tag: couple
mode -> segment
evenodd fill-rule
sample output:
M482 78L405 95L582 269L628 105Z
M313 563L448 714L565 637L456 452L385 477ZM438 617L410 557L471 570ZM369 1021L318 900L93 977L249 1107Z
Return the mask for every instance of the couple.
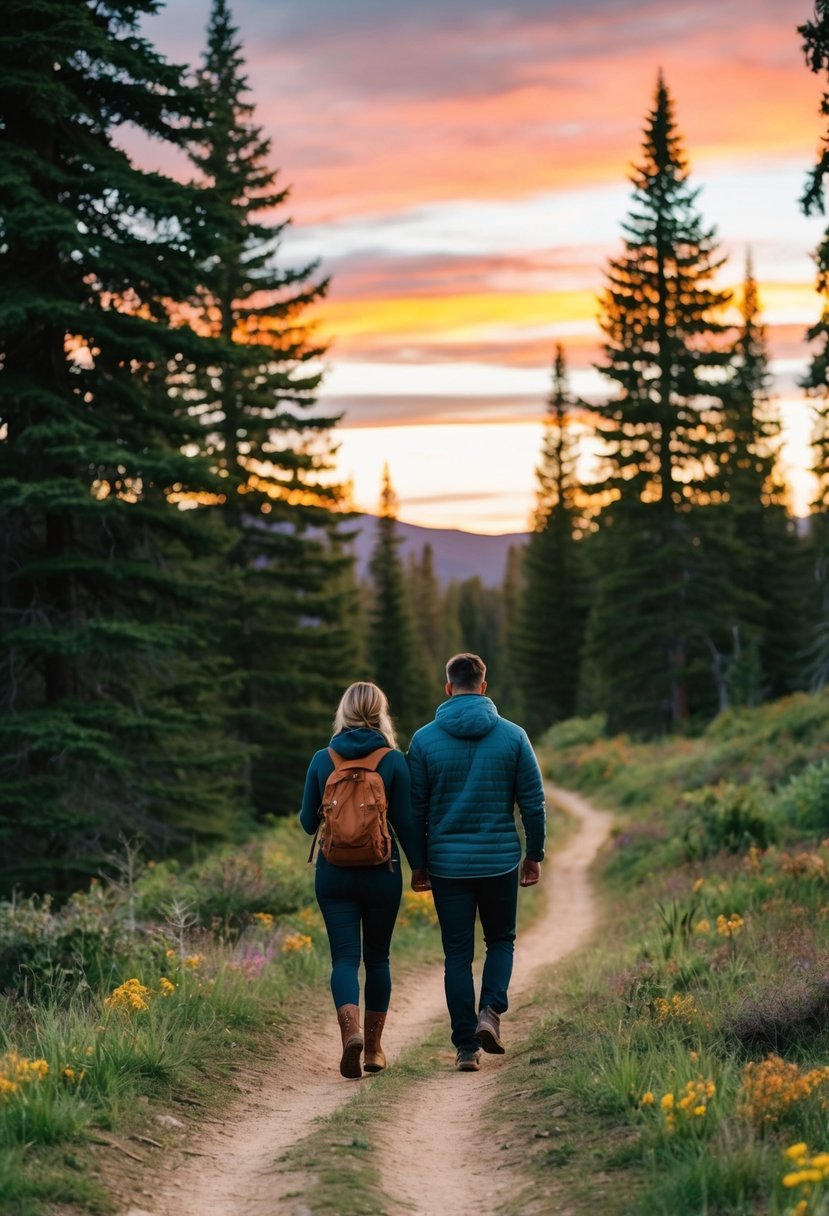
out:
M466 653L450 658L446 668L446 701L437 708L434 721L414 733L407 759L397 749L386 696L374 683L355 683L345 692L336 714L330 748L315 753L308 770L300 819L308 835L317 832L324 789L337 761L368 757L385 748L375 768L385 788L389 822L412 867L412 888L417 891L432 890L445 953L445 989L458 1071L478 1071L482 1051L503 1054L499 1019L508 1007L507 991L512 971L518 887L538 883L545 842L545 808L541 772L524 730L501 717L486 694L486 666L477 655ZM337 866L318 854L315 892L326 925L332 956L331 988L342 1035L341 1074L347 1077L361 1077L361 1068L376 1073L387 1065L380 1042L392 991L388 952L403 890L397 845L394 840L389 864ZM476 915L480 916L487 949L477 1012L472 972ZM362 953L365 969L365 1035L360 1028L358 970ZM527 853L523 861L513 813L517 801L525 832Z

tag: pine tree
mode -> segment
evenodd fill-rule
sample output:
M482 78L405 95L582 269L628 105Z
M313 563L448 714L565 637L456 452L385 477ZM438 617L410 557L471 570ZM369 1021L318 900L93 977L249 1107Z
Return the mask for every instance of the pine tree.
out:
M372 601L369 624L368 659L372 677L386 692L394 719L403 737L408 738L421 723L422 673L417 660L417 650L411 603L408 598L405 574L399 552L400 538L397 528L397 502L387 465L383 474L376 543L369 563Z
M740 302L741 321L731 353L732 372L723 393L723 411L721 476L722 502L704 510L709 519L706 550L721 548L720 560L728 575L713 589L733 654L724 671L726 704L757 704L764 695L780 696L792 689L797 669L802 624L801 615L802 578L796 529L787 509L787 490L776 459L781 422L770 401L770 376L766 333L760 317L759 294L749 257Z
M575 401L569 388L564 352L558 345L554 358L552 391L549 401L540 464L536 470L537 488L534 527L523 558L523 587L513 645L520 684L524 722L531 735L536 736L554 722L575 714L582 648L588 607L587 579L579 544L580 522L577 509L576 442L572 433L572 412Z
M273 220L289 198L270 163L271 145L254 119L240 43L225 0L213 0L204 63L197 80L208 116L191 153L204 178L195 236L200 253L201 286L195 301L195 325L214 339L214 356L193 378L188 390L203 424L202 448L212 459L227 488L222 514L230 536L226 567L236 575L237 595L227 618L226 650L242 680L234 717L240 738L255 749L246 784L258 812L287 812L296 804L309 754L317 747L344 685L358 674L353 573L338 532L335 508L342 505L342 490L320 477L331 464L333 417L314 408L323 350L302 320L306 309L324 295L328 282L317 277L316 263L286 270L277 263L287 219Z
M814 460L813 470L817 479L817 492L812 507L811 532L811 560L812 572L810 601L813 607L813 617L806 657L808 681L813 688L823 688L829 681L829 302L829 228L815 253L818 269L817 290L825 299L820 321L808 331L808 338L816 344L804 386L815 399ZM829 76L829 0L815 0L814 18L799 27L807 64L813 73ZM806 215L825 212L825 178L829 170L829 137L827 137L817 164L811 173L801 203ZM829 118L829 91L823 91L820 114Z
M633 171L633 207L624 224L625 253L611 261L602 306L604 360L598 368L617 385L617 396L599 407L604 469L599 541L590 545L595 556L596 588L586 642L596 707L608 711L612 725L648 730L684 726L691 714L688 685L692 643L706 620L705 590L694 582L694 533L688 516L692 507L706 501L719 467L720 383L730 355L722 347L723 324L715 317L730 297L709 284L721 263L714 234L699 216L671 99L660 75L654 104L646 123L642 161Z
M508 551L504 579L501 589L502 615L502 644L503 660L498 699L499 708L503 715L518 722L524 723L525 716L519 671L519 644L520 615L524 592L523 562L525 550L525 545L513 544Z
M198 95L182 85L183 69L166 62L137 31L140 17L155 10L155 0L9 0L0 33L0 372L3 405L0 423L0 622L4 639L0 706L0 831L6 883L70 882L96 864L121 831L142 831L156 841L225 834L234 812L233 753L223 733L218 688L223 677L212 656L209 583L203 567L212 545L202 511L181 512L170 501L177 496L199 501L216 487L206 464L181 453L194 434L191 419L175 408L167 387L168 372L199 356L202 341L177 322L176 309L194 288L193 257L183 222L196 205L193 188L132 166L115 137L126 122L179 148L199 110Z
M420 559L413 555L409 578L410 590L409 598L412 606L419 651L418 656L418 666L422 672L423 702L419 708L422 717L427 716L434 707L444 696L444 666L449 655L445 652L443 607L441 589L435 571L432 545L428 543L423 546Z

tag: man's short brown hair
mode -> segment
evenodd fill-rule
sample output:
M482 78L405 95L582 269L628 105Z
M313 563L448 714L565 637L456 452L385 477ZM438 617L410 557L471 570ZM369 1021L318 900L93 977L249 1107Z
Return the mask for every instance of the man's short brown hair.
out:
M486 665L478 655L470 653L459 653L448 660L446 667L446 680L455 689L462 691L478 691L486 676Z

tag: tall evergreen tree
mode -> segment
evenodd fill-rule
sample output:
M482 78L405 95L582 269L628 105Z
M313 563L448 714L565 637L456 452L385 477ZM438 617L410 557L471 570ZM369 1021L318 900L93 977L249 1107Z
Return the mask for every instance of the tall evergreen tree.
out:
M534 527L523 558L523 589L513 643L520 684L524 722L531 735L538 735L553 722L575 714L581 656L588 605L586 573L578 539L579 521L576 500L578 486L576 472L577 446L572 431L572 412L575 402L568 383L563 347L557 346L540 463L536 470L537 488Z
M413 555L409 578L410 588L409 598L413 609L413 615L419 650L418 664L422 672L423 703L420 707L421 716L427 716L436 703L444 698L444 666L449 655L445 653L443 601L440 585L435 572L432 544L425 543L419 559Z
M175 409L166 385L168 370L197 357L202 341L174 321L173 312L194 288L193 257L182 224L197 203L192 188L135 167L117 144L116 132L126 122L179 148L200 108L197 95L182 85L183 69L166 62L138 32L138 20L158 7L154 0L10 0L4 9L0 40L0 377L3 386L0 431L0 625L3 635L0 701L0 852L10 860L4 879L31 885L92 868L120 831L139 829L153 836L223 834L234 808L226 772L233 769L213 688L219 676L211 655L209 585L192 561L208 547L202 512L174 509L172 492L195 498L215 488L206 465L181 453L194 432L190 419Z
M525 716L521 689L523 685L519 674L518 639L521 607L523 598L523 562L525 545L513 544L508 551L503 583L501 587L502 617L502 645L503 661L498 693L499 708L503 715L524 724Z
M321 478L331 459L330 429L337 419L315 408L323 350L302 320L306 309L324 295L328 282L317 277L317 263L288 269L278 264L281 241L289 219L274 220L289 197L270 163L271 145L254 118L240 42L226 0L213 0L204 64L197 79L208 117L191 154L204 179L196 230L201 272L195 324L214 339L214 355L190 384L191 409L202 419L202 449L212 458L226 488L222 514L230 534L227 565L237 576L235 602L227 617L226 649L243 681L236 703L236 726L242 739L256 748L248 779L249 794L260 812L286 811L296 804L309 752L316 746L345 683L356 675L355 591L332 509L341 505L341 491Z
M399 552L400 538L397 528L397 500L391 481L389 469L386 465L383 476L376 542L369 564L372 599L369 624L368 657L372 677L383 689L388 697L392 714L403 736L408 738L421 723L422 685L422 671L418 663L415 629L403 565Z
M721 263L713 230L705 228L697 208L671 98L660 75L654 104L646 123L642 160L633 172L633 207L624 224L624 253L610 263L607 288L602 299L603 361L598 368L617 385L617 396L599 407L604 464L600 542L590 546L596 555L596 592L586 640L598 706L608 711L612 725L648 730L685 725L691 715L688 687L691 642L705 618L704 589L694 582L694 537L688 516L692 506L705 501L719 466L718 432L722 415L719 384L729 358L720 338L725 328L716 315L730 297L710 284Z
M814 616L806 657L808 679L812 687L819 688L829 683L829 228L815 253L818 268L817 289L825 300L821 318L808 334L815 347L804 386L815 399L814 456L813 470L817 479L817 493L812 505L811 536L811 600ZM815 0L813 19L798 27L807 63L811 71L829 79L829 0ZM810 174L801 203L806 214L825 213L825 178L829 170L829 140L825 138L817 164ZM829 117L829 90L824 89L820 109L823 117Z
M786 487L776 459L781 423L770 399L770 377L766 333L761 320L758 287L748 258L740 302L741 322L732 348L731 373L723 394L721 501L705 510L708 523L705 547L728 573L710 589L720 609L720 619L728 631L731 656L724 670L726 703L756 704L764 695L782 695L791 689L796 673L800 646L802 585L796 528L788 513Z

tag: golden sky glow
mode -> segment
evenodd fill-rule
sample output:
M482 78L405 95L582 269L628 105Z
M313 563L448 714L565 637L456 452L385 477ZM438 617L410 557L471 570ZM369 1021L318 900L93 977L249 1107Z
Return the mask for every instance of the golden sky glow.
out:
M416 5L360 0L234 0L233 14L243 36L256 115L273 140L273 159L292 188L289 210L295 221L284 242L283 257L295 263L320 257L333 286L315 319L330 343L323 403L342 412L340 466L362 506L376 507L383 463L389 461L404 520L481 531L523 530L528 522L553 345L564 343L576 393L595 401L608 389L592 366L598 355L597 300L607 259L618 251L629 198L628 170L639 154L643 124L660 67L672 92L705 222L716 227L728 260L721 282L737 286L749 247L760 286L796 507L808 505L809 409L797 386L808 357L804 331L820 314L811 256L826 221L804 218L797 203L823 133L818 110L822 83L805 69L796 26L811 14L809 0L469 0L422 0ZM171 0L146 30L173 60L196 62L200 53L210 0ZM148 164L164 163L157 147L133 145ZM444 456L453 445L466 455L460 463Z

